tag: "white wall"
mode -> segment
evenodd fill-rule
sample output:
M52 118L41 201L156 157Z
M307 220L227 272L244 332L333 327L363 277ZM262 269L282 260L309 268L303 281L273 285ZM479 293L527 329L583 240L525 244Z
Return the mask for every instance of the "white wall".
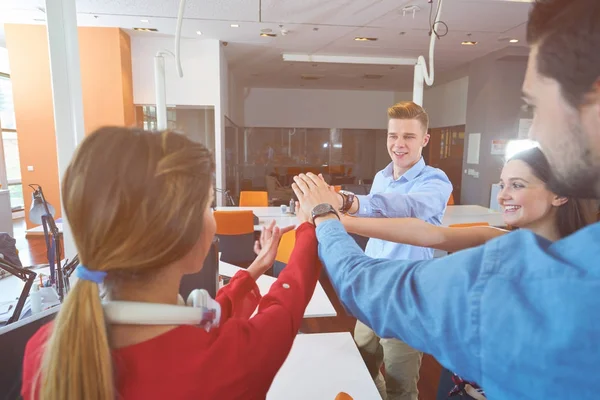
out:
M432 128L461 125L466 124L468 90L469 82L468 76L459 79L425 89L424 94L424 107L428 114L430 119L430 127Z
M413 93L411 92L395 92L394 95L394 103L396 103L404 101L412 101L413 99Z
M385 129L387 121L386 111L389 106L393 105L395 98L395 92L342 90L285 89L252 88L244 101L244 125L250 127L287 127L310 128Z
M210 105L215 106L219 100L220 80L220 42L216 40L203 40L181 39L181 60L184 76L180 79L177 73L175 59L165 55L166 85L167 105ZM134 99L134 104L155 104L154 79L154 58L157 52L163 49L174 51L174 43L172 38L161 38L143 37L132 35L131 40L132 66L133 77Z

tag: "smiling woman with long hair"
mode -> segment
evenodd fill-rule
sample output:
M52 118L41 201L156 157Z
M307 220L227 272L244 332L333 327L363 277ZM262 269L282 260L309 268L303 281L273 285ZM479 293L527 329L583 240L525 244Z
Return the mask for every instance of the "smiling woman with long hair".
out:
M533 148L518 153L508 160L501 173L500 185L501 189L498 195L498 202L502 208L504 222L512 227L530 230L550 241L557 241L594 222L594 212L597 206L597 201L576 199L557 195L547 186L552 177L549 163L539 148ZM435 226L421 220L412 218L396 219L373 219L341 217L346 231L364 236L402 243L454 252L480 245L509 231L492 227L476 227L454 228ZM438 399L447 398L449 393L479 400L485 399L484 392L477 384L466 381L446 370L442 375Z

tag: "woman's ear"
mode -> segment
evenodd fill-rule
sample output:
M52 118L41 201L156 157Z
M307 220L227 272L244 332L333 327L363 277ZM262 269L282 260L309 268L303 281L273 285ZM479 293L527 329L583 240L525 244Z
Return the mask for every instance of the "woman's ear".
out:
M555 196L552 202L552 205L556 207L559 207L567 203L569 199L568 198L568 197Z

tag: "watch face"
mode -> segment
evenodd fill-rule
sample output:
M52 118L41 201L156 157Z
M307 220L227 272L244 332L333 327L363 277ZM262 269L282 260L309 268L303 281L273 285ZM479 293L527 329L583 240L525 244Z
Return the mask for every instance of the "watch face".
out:
M313 210L313 215L320 215L334 211L333 207L329 204L318 204Z

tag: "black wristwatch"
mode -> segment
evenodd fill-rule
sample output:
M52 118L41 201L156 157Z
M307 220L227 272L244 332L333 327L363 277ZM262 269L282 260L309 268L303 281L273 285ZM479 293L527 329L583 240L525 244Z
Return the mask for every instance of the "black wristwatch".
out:
M340 219L339 215L337 211L331 204L323 203L324 204L320 204L313 208L311 215L313 223L314 223L317 218L320 217L330 214L334 214L338 219Z
M355 198L355 194L352 192L344 190L340 190L338 193L342 195L343 200L343 204L340 210L343 214L345 214L349 212L352 207Z

